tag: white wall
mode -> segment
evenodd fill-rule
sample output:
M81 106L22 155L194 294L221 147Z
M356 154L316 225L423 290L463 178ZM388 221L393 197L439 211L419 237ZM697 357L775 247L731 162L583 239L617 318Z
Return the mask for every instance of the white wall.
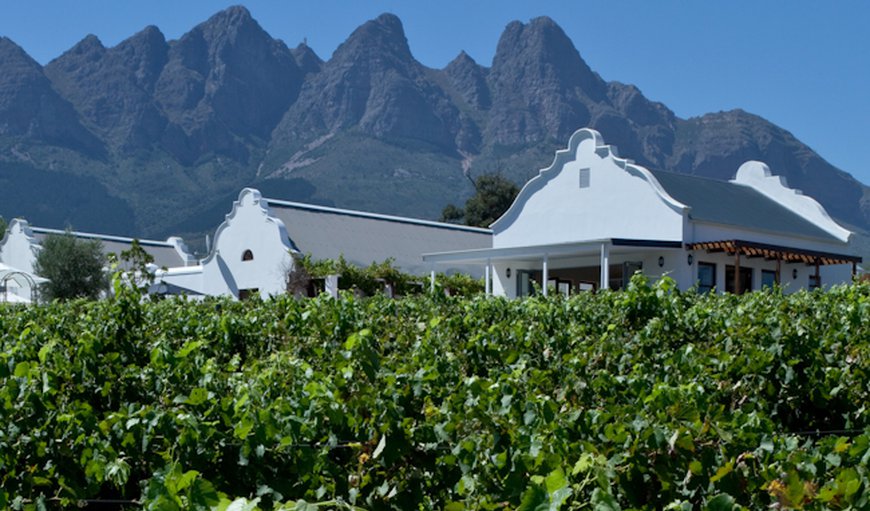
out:
M33 273L33 266L35 262L39 247L34 238L27 221L20 219L13 219L8 226L6 233L2 241L0 241L0 261L7 265L29 273Z
M285 274L292 269L291 244L283 222L270 215L268 204L257 190L246 188L240 194L231 211L216 232L213 250L203 262L203 293L208 295L231 294L236 297L241 289L258 289L263 298L285 292ZM247 249L253 253L253 260L243 261L243 255Z
M558 152L553 164L527 183L509 210L492 225L494 232L493 247L498 248L563 243L611 238L649 239L682 241L683 206L665 194L647 170L616 157L611 147L605 146L599 133L589 129L582 129L574 133L569 142L569 149ZM580 169L589 169L589 186L580 188Z
M722 253L707 253L703 251L693 251L693 262L690 279L686 287L681 284L681 288L689 288L697 282L697 271L699 262L703 262L716 264L716 283L718 292L724 292L726 265L735 265L735 256ZM815 266L809 266L803 263L788 263L782 262L780 269L781 280L780 285L785 293L791 293L808 288L810 276L815 274ZM820 266L820 273L823 287L851 282L851 265ZM740 262L741 268L753 268L752 278L753 290L761 290L761 274L762 270L776 271L776 261L768 261L762 258L748 258L741 255ZM797 270L797 277L794 277L794 270Z

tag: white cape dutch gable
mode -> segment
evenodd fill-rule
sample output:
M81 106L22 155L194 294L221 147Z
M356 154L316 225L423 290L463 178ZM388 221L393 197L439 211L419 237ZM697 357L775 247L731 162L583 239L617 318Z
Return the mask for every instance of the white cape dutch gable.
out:
M247 188L242 190L225 220L217 229L212 250L202 262L202 293L206 295L231 295L235 296L258 293L263 297L283 293L285 289L285 275L294 267L291 252L296 252L283 222L272 215L267 201L262 198L258 190Z
M605 145L599 133L588 129L576 131L570 139L567 149L558 151L552 164L526 183L507 212L491 226L494 233L493 248L554 244L609 238L648 239L682 241L684 224L683 211L686 207L667 195L649 171L617 156L615 148Z

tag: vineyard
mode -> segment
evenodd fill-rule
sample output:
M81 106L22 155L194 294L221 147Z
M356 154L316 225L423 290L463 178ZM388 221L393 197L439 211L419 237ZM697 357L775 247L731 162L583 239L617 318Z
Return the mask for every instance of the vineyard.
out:
M666 278L653 287L636 278L628 291L520 300L423 296L392 300L383 297L297 300L285 296L271 301L149 301L123 288L114 299L28 307L0 307L0 509L255 509L474 510L763 509L869 509L870 500L870 284L786 296L776 291L720 296L677 291Z

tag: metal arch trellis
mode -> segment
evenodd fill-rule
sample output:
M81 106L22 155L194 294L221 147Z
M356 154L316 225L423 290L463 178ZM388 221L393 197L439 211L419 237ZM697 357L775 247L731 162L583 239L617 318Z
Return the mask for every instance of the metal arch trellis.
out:
M35 303L37 296L37 283L29 273L21 271L9 271L0 279L0 283L2 285L4 296L4 301L8 303L9 299L8 292L8 282L12 281L14 276L22 276L30 289L30 302Z

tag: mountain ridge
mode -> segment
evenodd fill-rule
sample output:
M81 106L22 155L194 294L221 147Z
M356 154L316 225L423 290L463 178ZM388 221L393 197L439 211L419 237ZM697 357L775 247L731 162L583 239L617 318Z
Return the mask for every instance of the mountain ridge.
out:
M662 103L648 100L637 86L605 80L586 64L568 35L549 17L509 23L500 37L491 66L481 65L463 51L442 69L427 68L413 57L400 18L388 13L361 24L325 61L303 42L293 49L264 31L246 8L236 5L215 14L175 40L167 41L159 28L150 25L111 48L89 35L42 67L9 39L0 37L0 179L13 193L32 194L23 175L59 172L70 177L75 197L88 192L130 209L133 218L120 222L72 213L63 219L77 228L151 237L173 234L202 235L191 227L218 223L220 218L199 219L204 210L215 216L221 202L245 185L285 198L400 215L435 218L446 203L459 203L473 192L469 177L497 171L521 184L549 162L574 130L586 126L596 129L625 156L647 166L727 180L746 159L762 160L795 187L818 199L838 221L861 231L870 231L870 193L865 185L832 165L784 129L741 109L681 119ZM57 223L62 215L44 215L47 205L36 200L18 203L16 212L0 204L0 215L29 217L35 224ZM81 211L54 199L54 209Z

